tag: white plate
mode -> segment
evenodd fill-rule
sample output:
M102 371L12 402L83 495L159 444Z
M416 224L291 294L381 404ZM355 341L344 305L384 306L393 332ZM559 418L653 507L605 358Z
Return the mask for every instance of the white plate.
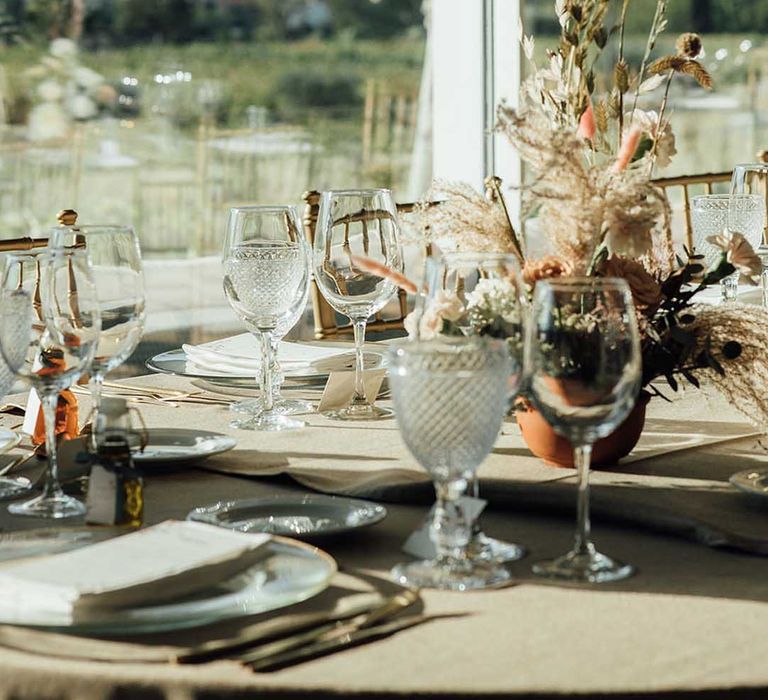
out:
M253 387L256 381L255 376L219 373L194 369L189 365L186 353L181 348L156 355L146 361L146 367L152 371L197 379L201 379L249 387ZM286 380L318 380L327 378L331 371L353 370L355 361L354 351L323 360L317 361L313 367L304 367L284 370L283 374ZM381 352L366 350L364 356L366 369L379 369L386 366L386 355Z
M768 469L760 470L747 470L733 474L730 478L730 483L738 489L748 494L768 498Z
M279 535L289 535L295 537L336 534L375 524L388 515L386 509L381 505L363 500L317 494L309 494L302 496L279 496L223 502L196 508L188 514L187 519L203 522L242 532L264 532Z
M150 428L148 432L148 442L143 451L136 450L132 454L135 464L150 463L171 463L198 460L227 451L235 447L237 443L236 439L230 436L209 431L190 429L158 428Z
M177 603L103 611L97 619L73 624L59 616L28 611L22 621L15 620L12 624L50 629L73 633L124 634L145 633L195 627L227 619L257 614L299 603L324 590L337 570L337 566L333 558L321 550L297 541L283 538L275 538L267 544L271 555L252 568L211 591ZM0 624L6 623L0 616Z
M5 429L0 429L0 454L2 454L17 446L21 440L21 434Z

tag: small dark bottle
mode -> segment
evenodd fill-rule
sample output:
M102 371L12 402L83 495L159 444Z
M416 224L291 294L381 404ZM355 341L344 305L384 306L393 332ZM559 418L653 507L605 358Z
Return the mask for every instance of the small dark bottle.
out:
M97 422L95 435L96 449L92 464L88 490L86 523L138 527L143 523L143 480L135 468L130 449L130 422L127 404L123 399L104 398Z

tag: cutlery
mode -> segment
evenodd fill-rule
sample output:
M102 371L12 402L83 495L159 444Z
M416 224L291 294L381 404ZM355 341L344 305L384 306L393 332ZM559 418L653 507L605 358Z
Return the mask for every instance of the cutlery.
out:
M415 614L397 619L380 625L359 629L310 644L266 658L243 662L254 671L263 672L275 671L339 651L343 649L349 648L388 637L399 631L436 619L447 617L453 617L453 615L437 615Z
M262 644L252 649L247 649L236 656L227 656L248 665L262 663L301 648L320 642L347 636L354 632L372 627L381 620L393 616L417 602L420 598L419 591L415 589L407 589L390 597L370 611L345 620L337 621L266 644Z

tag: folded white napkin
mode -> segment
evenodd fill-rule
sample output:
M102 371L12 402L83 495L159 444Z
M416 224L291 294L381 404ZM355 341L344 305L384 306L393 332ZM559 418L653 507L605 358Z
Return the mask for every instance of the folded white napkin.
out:
M60 625L91 617L97 610L160 604L207 590L249 568L266 555L265 545L270 539L269 535L240 533L197 522L167 521L158 525L70 552L33 558L0 566L0 613L4 622L50 622L52 616Z
M247 333L198 345L182 345L191 369L225 375L242 375L255 376L260 370L260 363L261 350L255 337ZM277 358L285 374L289 375L293 372L325 372L345 369L354 366L354 354L347 348L286 342L279 342ZM378 359L374 356L371 363Z

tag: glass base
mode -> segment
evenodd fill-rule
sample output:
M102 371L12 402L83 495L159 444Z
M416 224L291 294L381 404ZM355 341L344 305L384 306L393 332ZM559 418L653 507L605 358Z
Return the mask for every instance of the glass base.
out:
M30 480L22 477L17 478L0 478L0 499L13 498L26 493L30 491L32 486Z
M497 587L508 583L511 579L511 573L503 568L488 562L466 562L466 565L455 566L434 560L426 560L396 565L391 571L391 577L399 584L412 587L459 591Z
M244 430L272 432L294 430L306 427L306 423L286 416L273 413L268 414L270 415L262 414L251 415L240 420L231 421L230 426L233 428Z
M592 549L587 552L580 552L572 551L556 559L538 563L533 566L533 573L538 576L549 579L564 581L586 583L600 583L618 581L632 576L635 572L634 567L615 560Z
M469 544L467 552L469 557L473 560L495 563L501 563L517 561L525 556L526 552L525 548L515 543L507 542L490 537L481 532L476 532Z
M323 415L333 420L360 421L377 420L391 417L395 414L392 410L383 408L373 405L366 405L351 405L344 408L331 411L324 412Z
M314 406L310 402L297 399L275 398L273 411L280 415L295 415L299 414L310 413L314 411ZM236 402L230 405L229 410L236 413L242 413L252 415L262 411L262 402L259 397Z
M9 505L8 509L11 514L42 518L59 519L80 516L86 513L86 505L74 498L59 492L59 494L47 497L43 495L22 503L16 503Z

